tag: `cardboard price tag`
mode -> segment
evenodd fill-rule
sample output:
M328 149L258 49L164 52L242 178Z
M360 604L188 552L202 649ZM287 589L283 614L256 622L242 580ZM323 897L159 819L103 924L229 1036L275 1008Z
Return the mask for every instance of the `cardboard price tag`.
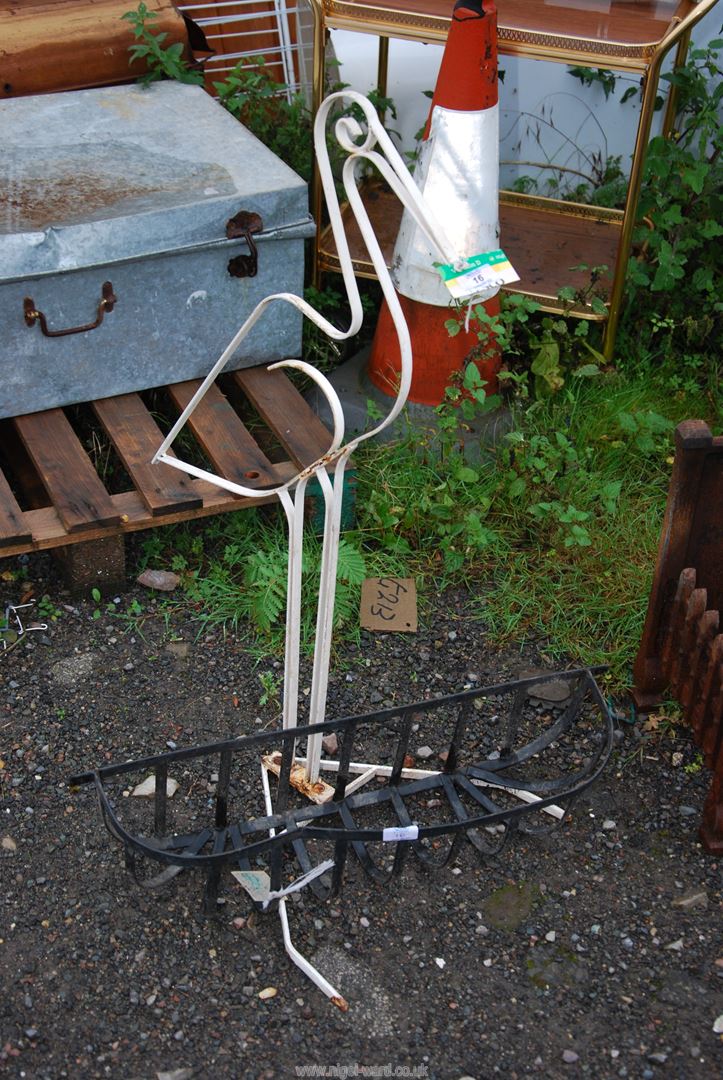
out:
M501 248L490 252L480 254L464 259L455 266L448 264L440 264L437 268L445 284L454 298L461 300L467 299L482 291L521 280Z
M243 870L245 871L231 871L232 875L239 883L253 900L257 902L263 902L268 899L270 892L270 876L264 871Z
M417 632L417 606L416 587L414 579L391 578L372 578L363 580L361 594L360 622L363 629L388 632Z

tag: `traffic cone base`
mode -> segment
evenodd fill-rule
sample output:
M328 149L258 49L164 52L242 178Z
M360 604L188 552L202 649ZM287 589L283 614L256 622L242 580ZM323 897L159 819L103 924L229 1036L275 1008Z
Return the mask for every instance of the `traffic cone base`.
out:
M429 406L438 406L444 399L446 390L455 376L463 373L466 361L472 349L480 343L476 333L462 331L454 337L450 336L445 323L453 314L453 309L418 303L400 294L399 300L410 331L413 348L413 372L408 401ZM372 384L386 395L394 395L399 381L401 362L398 341L386 302L382 307L378 321L367 373ZM488 394L496 393L497 387L496 375L499 369L499 351L491 346L490 353L483 360L475 359L481 378L488 384L485 388ZM499 300L494 298L484 305L488 314L493 316L499 313Z

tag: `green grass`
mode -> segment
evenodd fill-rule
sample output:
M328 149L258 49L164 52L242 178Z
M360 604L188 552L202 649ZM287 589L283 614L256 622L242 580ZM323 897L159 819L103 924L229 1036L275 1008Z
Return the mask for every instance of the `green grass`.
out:
M522 641L532 636L552 658L611 665L611 682L618 690L630 683L630 669L642 631L672 462L674 424L692 415L713 421L711 404L704 395L672 395L652 378L631 381L615 374L584 382L546 402L515 414L513 432L487 461L477 467L477 483L457 484L452 477L459 465L459 451L449 446L441 458L427 453L410 438L391 449L373 448L357 462L362 535L367 543L394 544L397 550L406 550L409 571L419 577L422 590L464 581L470 592L470 609L479 611L496 642ZM481 516L486 534L476 547L465 546L465 531L455 535L453 527L475 511ZM571 542L570 524L558 520L570 505L585 516L583 543ZM559 507L541 520L529 507L556 502ZM465 551L461 567L449 559L449 546ZM526 453L536 439L542 439L542 456ZM561 434L565 460L557 461L556 432ZM524 482L522 492L511 495L512 477ZM522 451L510 468L510 443ZM620 486L613 505L604 495ZM384 529L385 510L392 521Z
M415 576L423 621L435 595L449 586L468 589L470 616L482 618L492 643L523 643L531 637L552 660L611 665L610 685L619 690L629 685L631 665L640 641L672 462L674 424L690 416L721 423L710 394L672 391L668 380L649 368L647 373L568 380L567 387L544 402L523 401L512 408L512 431L495 447L484 447L476 459L461 448L460 434L443 408L438 436L421 435L412 428L395 444L363 446L353 458L357 474L357 526L345 534L337 593L337 638L357 639L360 584L363 577ZM168 566L180 572L186 589L181 603L195 612L200 628L223 625L239 634L260 654L282 651L286 576L286 524L280 508L259 508L150 532L139 547L140 565ZM306 540L303 637L306 650L312 649L321 540L308 528Z
M513 409L512 430L495 448L484 448L477 462L462 453L458 433L443 410L440 437L433 441L413 430L391 445L366 445L355 454L357 525L344 535L337 607L338 636L357 638L360 581L366 576L415 576L423 618L438 592L450 586L468 589L470 616L483 618L493 643L534 641L551 659L611 666L610 687L619 690L629 685L631 665L641 636L672 463L674 424L687 417L700 417L715 426L716 410L707 394L673 393L654 372L646 377L611 374L574 382L546 402L524 402ZM282 652L286 578L286 523L279 509L261 507L148 534L141 548L141 564L166 565L180 572L185 586L184 604L194 609L200 628L223 625L232 628L260 652ZM312 649L320 542L309 528L306 540L303 637L306 650Z

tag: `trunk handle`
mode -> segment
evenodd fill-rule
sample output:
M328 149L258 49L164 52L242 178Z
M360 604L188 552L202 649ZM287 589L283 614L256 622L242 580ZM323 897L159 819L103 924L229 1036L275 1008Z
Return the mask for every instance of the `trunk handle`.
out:
M96 321L79 326L56 330L49 330L45 314L37 309L32 298L26 297L23 303L25 321L28 327L34 326L35 322L39 320L41 331L45 337L59 337L89 331L99 326L102 322L106 311L112 311L117 300L111 282L107 281L102 284L102 297L98 305Z

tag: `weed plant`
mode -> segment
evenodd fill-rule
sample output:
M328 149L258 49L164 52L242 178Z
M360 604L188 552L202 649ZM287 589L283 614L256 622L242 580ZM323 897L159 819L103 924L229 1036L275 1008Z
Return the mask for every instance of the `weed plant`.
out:
M541 401L517 400L511 405L511 430L473 463L464 445L465 419L456 390L438 411L438 433L433 439L412 428L392 445L367 445L354 456L357 476L357 526L344 534L340 550L336 626L347 639L357 637L360 583L366 576L414 576L417 580L423 609L430 593L460 587L469 591L468 617L483 618L494 642L536 642L550 658L611 665L613 687L624 687L641 631L669 479L674 424L692 414L712 419L702 395L670 394L657 382L608 372L598 378L573 380L559 393ZM181 574L185 590L183 605L195 610L201 628L225 625L262 653L282 653L286 582L286 529L283 514L272 508L258 508L150 533L141 543L141 564L167 565ZM320 552L319 538L306 529L303 642L308 652L312 649ZM473 419L480 404L467 399L466 417Z
M169 530L157 530L142 539L139 550L139 567L169 565L182 579L185 595L180 605L194 609L200 632L212 626L232 630L246 641L250 648L262 654L283 653L287 571L287 537L285 516L275 507L248 509L201 522L190 522ZM362 547L360 532L348 531L340 542L334 628L353 640L359 636L358 617L361 583L366 577L405 573L406 559L391 556L381 545ZM304 540L301 645L308 654L313 651L321 545L320 539L309 525ZM175 600L165 606L173 607Z
M412 433L392 447L368 447L357 461L360 538L363 546L376 545L407 559L409 571L438 590L463 583L470 592L469 614L482 617L497 641L539 641L550 656L586 663L609 662L616 687L625 686L640 635L656 552L672 458L673 424L690 415L706 415L704 397L671 396L651 379L633 380L613 372L592 380L577 380L554 396L531 404L523 401L512 404L511 429L474 467L469 466L458 431L444 425L434 444L420 445ZM443 420L451 406L440 408Z

